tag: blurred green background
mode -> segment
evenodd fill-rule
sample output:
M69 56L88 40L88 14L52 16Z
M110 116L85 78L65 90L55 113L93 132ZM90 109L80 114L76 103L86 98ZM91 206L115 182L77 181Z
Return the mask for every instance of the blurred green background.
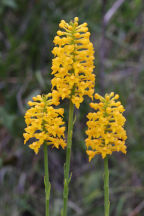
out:
M91 33L91 41L93 42L95 50L95 56L96 92L103 94L106 92L114 91L120 95L120 99L126 108L125 116L127 120L126 125L128 139L126 143L128 148L128 152L126 156L115 152L109 160L110 175L111 216L144 216L144 101L144 4L143 0L53 0L1 0L0 3L0 216L37 216L44 215L44 210L45 206L44 199L43 166L43 150L36 156L33 151L23 144L23 139L22 135L25 127L24 118L24 114L27 108L27 101L37 94L50 92L51 88L51 70L53 39L58 29L58 25L61 19L68 21L77 15L80 19L80 23L87 22ZM89 105L90 100L86 97L85 102L81 105L79 110L75 110L76 120L74 128L74 132L71 164L72 178L70 186L69 209L68 216L103 216L103 161L99 155L89 163L88 158L85 152L85 142L86 116L89 111ZM50 178L52 186L51 195L51 216L59 216L62 203L63 177L63 166L65 159L65 151L61 150L57 150L49 148L49 162ZM62 105L65 109L65 119L67 122L68 114L68 101L64 101Z

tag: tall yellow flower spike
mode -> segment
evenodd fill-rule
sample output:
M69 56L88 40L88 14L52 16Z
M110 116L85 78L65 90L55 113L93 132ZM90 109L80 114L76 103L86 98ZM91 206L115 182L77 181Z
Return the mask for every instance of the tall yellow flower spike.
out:
M33 102L29 100L28 104L31 108L26 112L25 117L25 121L27 126L25 129L25 133L23 134L25 141L24 139L24 144L28 141L32 141L34 142L28 146L32 149L33 149L36 154L39 152L39 148L40 148L42 144L46 143L48 145L53 145L53 147L59 148L60 145L63 149L66 145L66 144L64 140L64 132L65 130L64 123L61 116L63 116L64 111L62 108L56 109L55 110L52 106L52 100L48 98L51 97L51 93L48 94L43 96L38 95L35 97L33 97Z
M87 140L86 138L87 153L89 157L89 161L97 154L101 154L104 159L107 155L111 155L113 151L120 151L126 154L126 150L125 141L127 139L126 132L123 127L126 120L122 114L124 112L124 108L119 101L117 103L116 101L119 97L118 93L115 96L113 92L109 94L106 94L104 98L101 96L97 94L95 94L95 99L101 101L98 103L90 103L90 107L94 109L96 112L87 114L87 118L89 119L87 123L88 129L86 133L88 136Z
M54 100L57 104L61 97L62 99L67 98L71 99L73 103L78 109L83 100L83 95L87 95L92 98L93 97L95 81L95 75L91 72L93 72L94 66L93 59L94 61L94 55L93 44L89 41L90 32L88 32L87 23L84 23L78 26L78 17L75 17L73 22L72 20L69 24L62 20L58 26L64 30L62 31L57 31L57 35L54 39L55 46L52 52L55 57L52 63L52 72L55 76L52 80L52 89L56 90L53 96L57 95Z

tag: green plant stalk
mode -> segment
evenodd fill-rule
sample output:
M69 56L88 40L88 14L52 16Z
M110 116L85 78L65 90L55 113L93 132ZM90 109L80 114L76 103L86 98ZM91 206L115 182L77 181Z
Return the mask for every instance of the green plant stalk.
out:
M68 201L69 187L70 178L69 174L70 166L71 150L72 142L73 124L73 118L74 106L72 102L71 101L70 99L69 109L69 113L68 130L67 146L66 157L66 161L64 171L64 184L63 201L63 208L62 215L65 216L67 215L67 205Z
M109 216L109 210L110 206L109 197L109 174L108 163L108 159L107 155L104 159L104 200L105 212L105 216Z
M49 181L49 177L48 164L48 154L47 145L48 144L44 143L44 164L45 174L44 178L45 190L45 215L48 216L49 216L49 208L50 192L51 186Z

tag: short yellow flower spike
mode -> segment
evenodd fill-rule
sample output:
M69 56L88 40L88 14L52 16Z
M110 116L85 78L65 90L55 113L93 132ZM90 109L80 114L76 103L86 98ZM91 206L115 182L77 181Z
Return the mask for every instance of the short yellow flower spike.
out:
M64 30L62 31L57 31L57 35L54 39L55 46L52 52L55 57L52 64L52 74L56 75L52 80L52 89L55 89L57 92L55 102L58 103L57 101L61 98L67 98L71 99L73 103L78 109L83 100L83 95L87 95L93 99L94 88L95 82L95 75L92 73L94 68L94 53L93 44L89 41L90 32L88 32L87 23L84 23L78 26L78 17L75 17L73 22L72 20L69 24L62 20L58 26Z
M56 109L55 110L52 106L52 100L48 98L51 97L51 93L48 94L43 96L38 95L35 97L33 97L33 102L29 100L28 105L32 107L26 112L25 116L25 120L27 127L25 128L25 132L23 135L25 140L24 141L24 145L28 140L33 141L33 139L35 139L33 143L28 146L32 149L33 149L36 154L39 152L39 148L40 148L42 144L46 143L48 145L53 145L53 147L59 148L60 145L63 149L66 145L66 144L64 140L64 132L65 130L64 123L61 116L63 116L64 111L62 108Z
M86 138L87 153L89 157L89 161L97 154L101 154L104 159L107 155L111 155L113 151L120 151L126 154L126 150L125 141L127 139L126 132L123 127L126 120L124 116L121 114L124 112L124 108L121 104L121 103L116 101L119 97L118 93L115 96L113 92L109 94L106 94L104 98L98 94L95 94L95 99L101 101L98 103L90 103L90 107L94 109L96 112L87 114L87 118L89 119L87 123L88 129L86 133L88 136L87 140Z

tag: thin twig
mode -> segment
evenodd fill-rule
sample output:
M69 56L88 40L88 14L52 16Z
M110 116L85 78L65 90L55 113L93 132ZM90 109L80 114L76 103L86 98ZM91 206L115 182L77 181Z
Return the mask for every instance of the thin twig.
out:
M140 212L144 207L144 200L128 215L129 216L135 216L140 213Z
M108 23L112 17L117 11L122 4L123 4L125 0L117 0L107 12L104 17L104 23L107 24L108 24Z
M83 210L75 203L69 200L68 205L71 209L72 209L79 215L83 214Z
M106 50L105 45L106 39L105 41L106 37L105 39L106 33L106 26L104 20L104 16L106 8L107 0L103 0L102 3L102 12L101 10L102 16L102 22L101 27L102 31L101 34L101 38L99 50L99 63L100 61L99 66L100 68L99 69L100 73L99 71L99 83L101 92L104 92L104 81L105 69L104 65L105 57L105 52Z

